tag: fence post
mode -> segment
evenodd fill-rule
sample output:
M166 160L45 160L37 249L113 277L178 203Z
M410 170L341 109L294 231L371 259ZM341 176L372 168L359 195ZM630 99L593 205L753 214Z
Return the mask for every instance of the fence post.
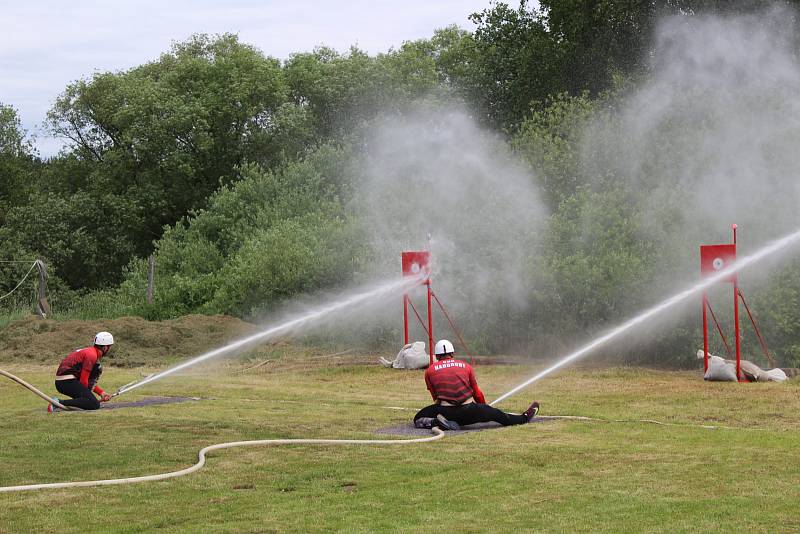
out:
M37 312L42 318L46 318L50 311L50 307L46 295L47 272L45 263L40 259L36 259L35 264L39 274L38 287Z
M148 305L152 305L153 301L154 293L154 285L155 263L155 258L153 254L151 254L148 259L148 277L147 294L146 299Z

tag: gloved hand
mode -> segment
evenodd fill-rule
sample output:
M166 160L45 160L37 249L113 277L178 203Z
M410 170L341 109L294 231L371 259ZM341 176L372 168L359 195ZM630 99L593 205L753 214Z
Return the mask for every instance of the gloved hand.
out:
M101 397L101 402L107 402L111 400L111 395L107 393L103 393L103 394Z

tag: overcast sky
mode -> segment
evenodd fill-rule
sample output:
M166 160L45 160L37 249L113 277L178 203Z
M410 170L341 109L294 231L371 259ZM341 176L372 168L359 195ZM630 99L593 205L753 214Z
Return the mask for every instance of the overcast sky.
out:
M489 0L359 0L351 1L314 0L120 0L0 0L0 103L12 106L17 110L25 130L36 139L41 156L55 155L62 142L47 137L40 126L55 99L69 83L97 72L125 70L156 59L176 41L186 40L193 33L237 33L241 41L259 47L266 55L286 59L291 53L309 51L322 44L344 52L353 44L373 55L401 45L403 41L431 37L435 29L455 24L470 31L475 29L468 16L489 7Z

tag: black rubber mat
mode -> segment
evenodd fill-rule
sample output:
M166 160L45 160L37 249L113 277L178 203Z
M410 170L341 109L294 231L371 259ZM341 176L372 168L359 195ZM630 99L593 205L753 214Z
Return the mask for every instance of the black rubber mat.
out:
M201 400L196 397L151 397L136 401L126 402L110 402L101 404L101 409L111 409L134 408L155 405L171 404L192 401Z
M414 427L413 422L406 423L408 424L399 425L383 428L376 430L377 434L407 435L412 436L426 436L431 434L431 429L422 429ZM478 423L472 425L464 426L459 431L446 431L447 434L459 434L467 432L472 432L505 428L498 423L492 422ZM552 420L550 418L540 417L534 417L531 423L539 423Z

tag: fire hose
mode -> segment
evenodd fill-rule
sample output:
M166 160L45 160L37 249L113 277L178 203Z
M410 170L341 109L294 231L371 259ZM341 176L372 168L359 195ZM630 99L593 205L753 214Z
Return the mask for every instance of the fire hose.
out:
M198 461L193 465L185 469L163 473L134 477L88 481L48 483L0 487L0 493L45 489L50 489L127 484L163 480L187 475L201 469L205 464L207 453L217 450L230 448L252 446L287 445L401 445L434 441L444 437L444 433L441 429L434 427L432 436L428 437L411 439L391 440L335 439L274 439L228 442L210 445L201 449L198 454ZM50 398L30 384L7 372L0 370L0 374L9 378L37 394L48 402L61 408L68 409Z
M162 480L183 476L194 472L204 467L207 452L229 448L251 446L280 445L295 445L299 444L314 445L401 445L426 442L437 440L443 437L445 432L435 426L432 430L434 436L404 440L370 440L348 439L275 439L244 441L231 442L216 444L205 447L199 451L197 463L185 469L164 473L136 477L73 482L48 483L14 486L0 487L0 493L44 489L54 489L76 487L115 485Z
M50 404L64 410L77 411L81 409L62 405L57 401L49 397L44 393L30 384L16 376L1 369L0 370L0 375L4 376L26 388L46 401Z

